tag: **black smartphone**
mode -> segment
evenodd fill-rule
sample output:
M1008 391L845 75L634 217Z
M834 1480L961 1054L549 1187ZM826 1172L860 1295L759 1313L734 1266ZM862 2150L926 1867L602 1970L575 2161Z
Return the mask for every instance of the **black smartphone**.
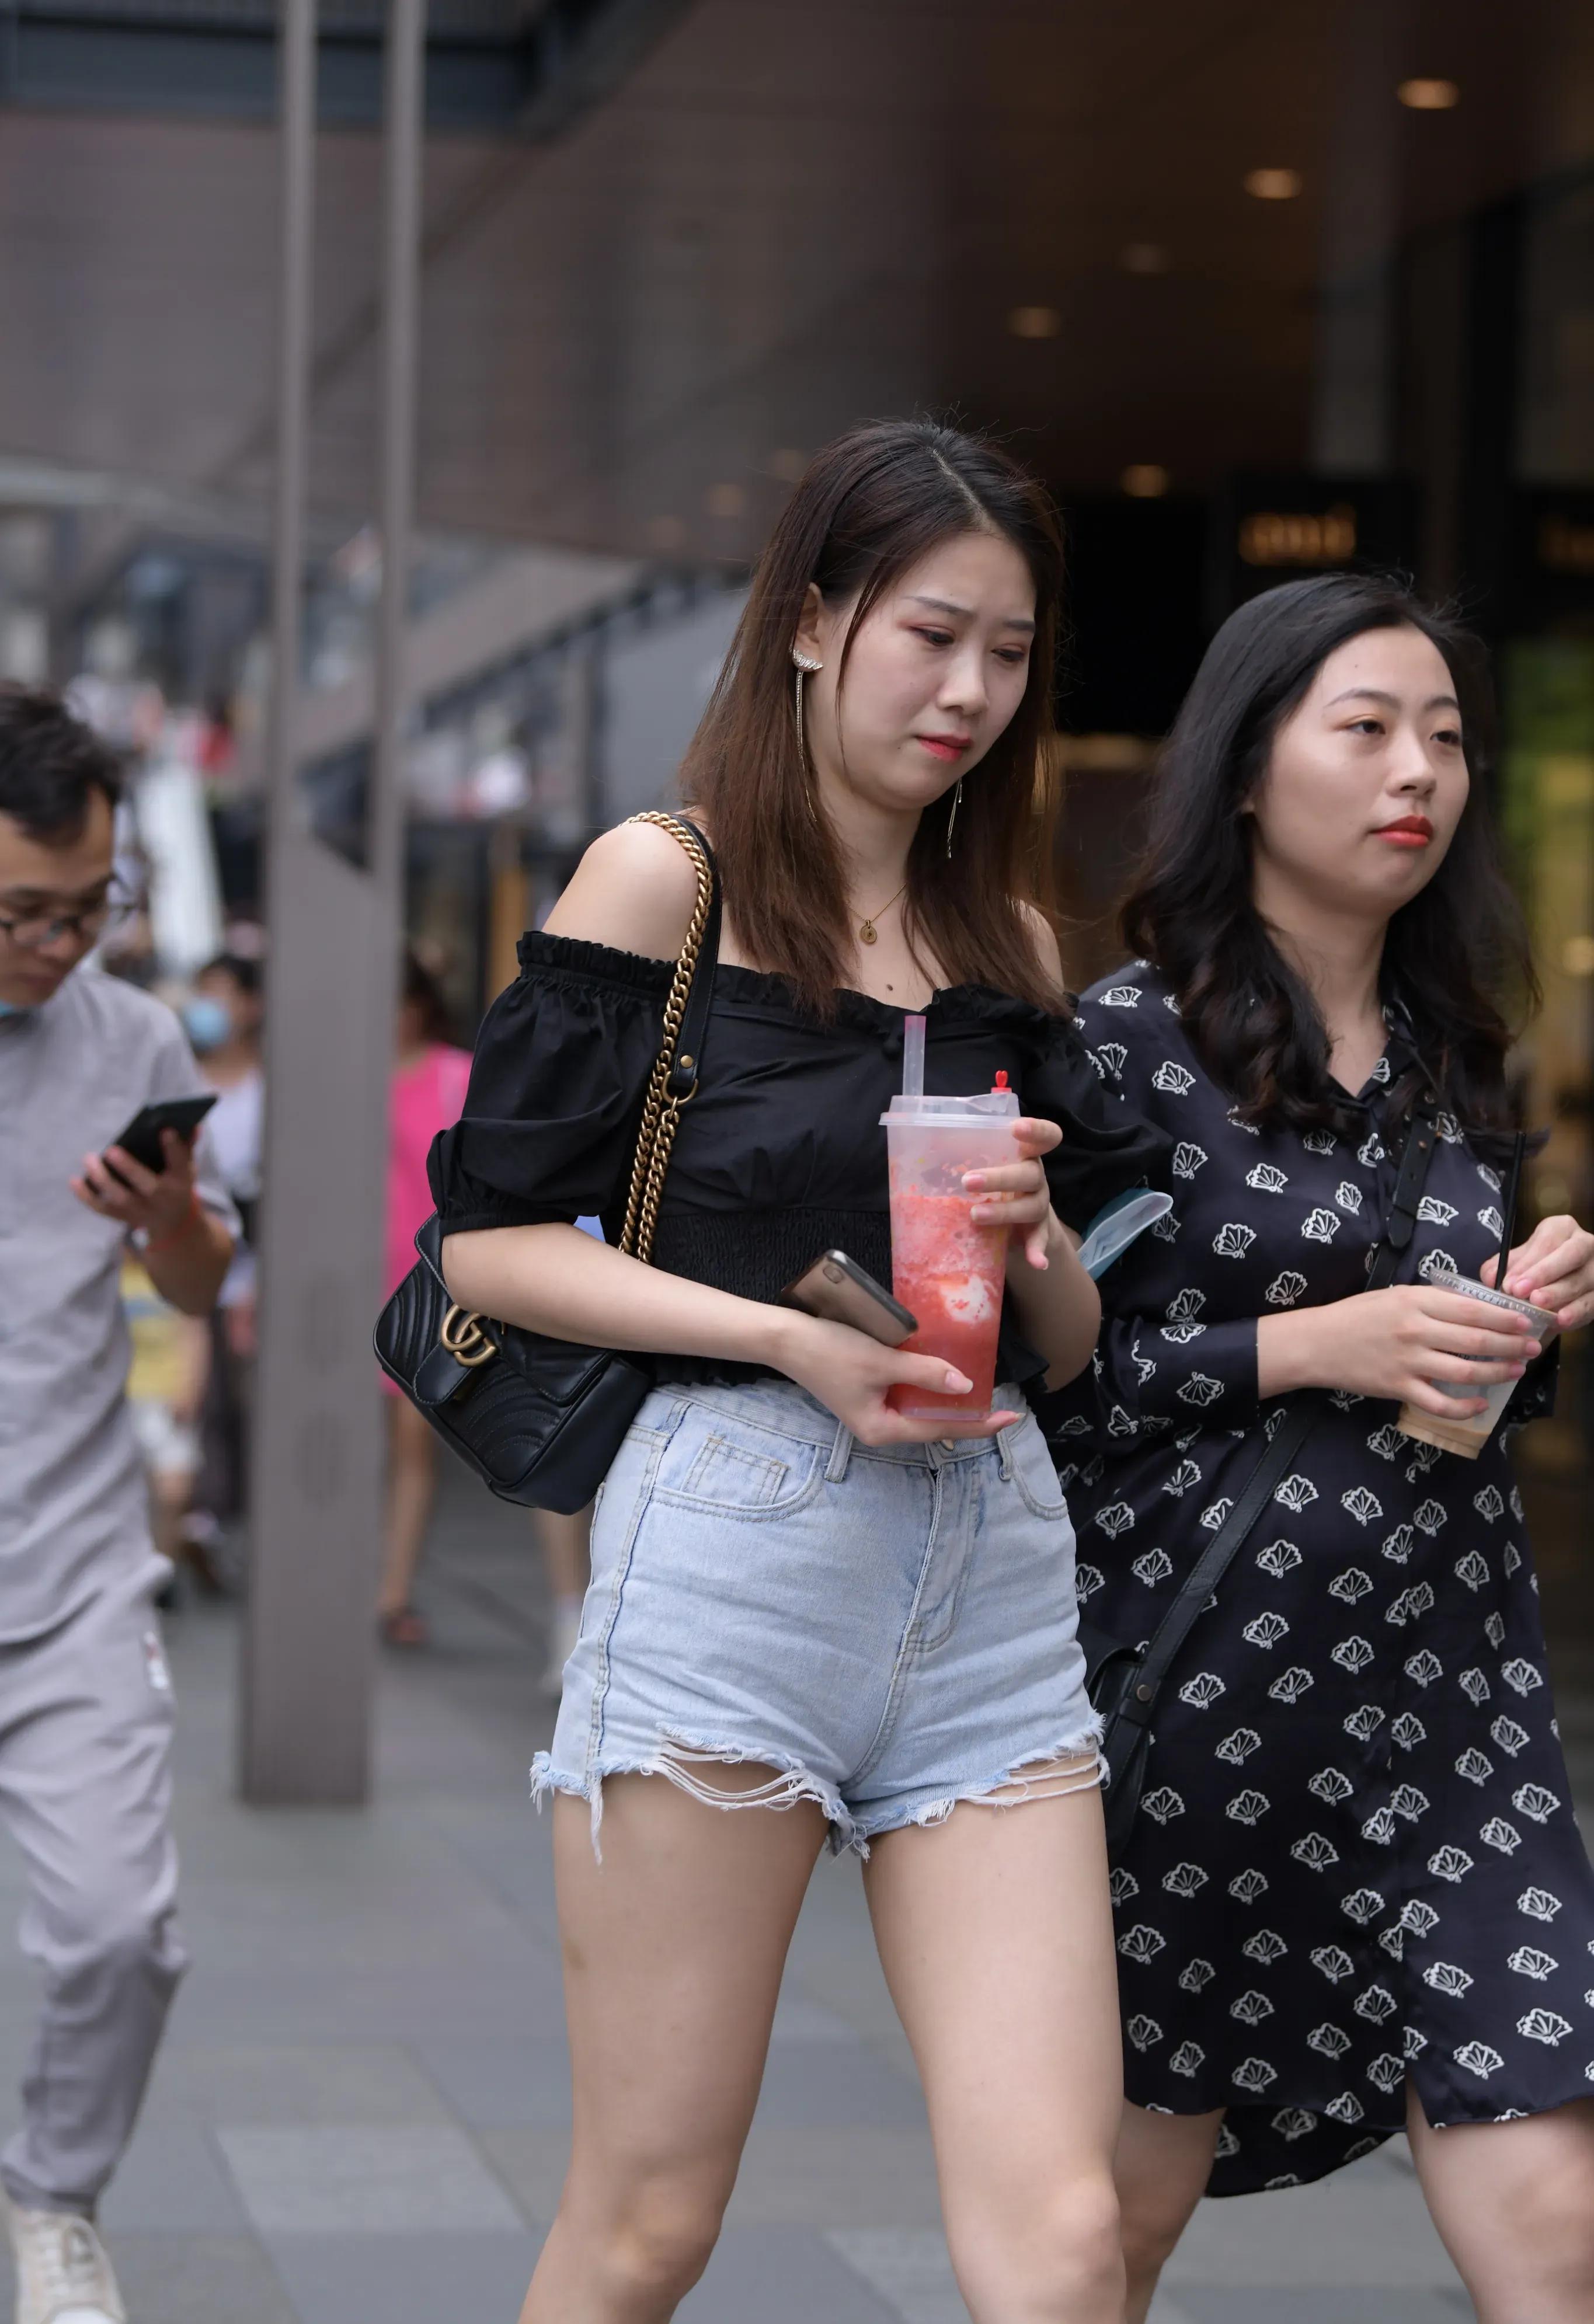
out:
M169 1129L191 1142L205 1117L217 1100L215 1093L160 1102L143 1106L114 1142L145 1168L155 1174L163 1174L166 1165L161 1133Z
M857 1263L837 1249L821 1253L779 1296L781 1301L822 1318L847 1324L866 1333L887 1346L898 1346L917 1328L917 1318Z

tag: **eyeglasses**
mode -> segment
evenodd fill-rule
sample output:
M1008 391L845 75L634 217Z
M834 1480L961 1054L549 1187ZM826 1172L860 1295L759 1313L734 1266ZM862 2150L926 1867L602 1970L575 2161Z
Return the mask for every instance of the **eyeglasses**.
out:
M23 950L41 950L67 936L78 945L89 946L114 929L122 926L138 909L139 899L120 887L114 887L99 903L74 911L12 917L0 912L0 931L11 944Z

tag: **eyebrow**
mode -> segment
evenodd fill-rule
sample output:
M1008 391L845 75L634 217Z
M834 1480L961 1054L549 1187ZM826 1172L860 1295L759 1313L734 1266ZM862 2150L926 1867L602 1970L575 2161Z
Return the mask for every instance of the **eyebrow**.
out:
M957 618L969 619L973 617L973 609L952 602L916 594L909 601ZM1000 617L1001 624L1034 634L1037 625L1032 618L1009 615Z
M1373 700L1396 711L1403 706L1399 697L1384 690L1368 687L1358 687L1348 689L1331 698L1327 706L1331 707L1341 703L1354 699ZM1424 713L1444 708L1459 711L1460 706L1454 696L1448 694L1440 694L1429 698L1422 706Z
M45 888L23 883L2 891L5 901L14 907L31 906L74 907L92 905L114 881L115 875L114 872L75 890Z

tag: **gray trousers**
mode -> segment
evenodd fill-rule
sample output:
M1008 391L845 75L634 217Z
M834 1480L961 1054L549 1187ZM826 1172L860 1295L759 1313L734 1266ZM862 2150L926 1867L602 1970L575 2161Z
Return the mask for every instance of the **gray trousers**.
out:
M174 1917L177 1859L168 1824L172 1695L152 1600L169 1569L152 1556L132 1583L123 1581L42 1638L0 1647L0 1815L26 1859L30 1891L20 1928L22 1949L43 1971L44 2011L23 2083L23 2125L0 2154L0 2181L25 2206L90 2214L131 2135L174 1989L188 1962Z

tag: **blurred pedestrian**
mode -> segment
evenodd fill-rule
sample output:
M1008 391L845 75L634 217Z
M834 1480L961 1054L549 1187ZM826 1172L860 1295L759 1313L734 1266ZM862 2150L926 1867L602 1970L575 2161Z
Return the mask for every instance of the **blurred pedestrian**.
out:
M1056 940L1032 886L1055 842L1037 771L1049 722L1062 546L1044 493L1000 452L946 429L897 422L855 429L819 455L785 507L681 783L719 860L725 917L696 1095L681 1112L650 1266L575 1231L578 1213L622 1218L637 1134L698 879L674 836L633 821L597 840L483 1028L464 1118L434 1150L448 1286L463 1305L582 1343L651 1351L656 1381L604 1481L592 1534L593 1581L538 1794L551 1794L576 2107L572 2163L522 2324L663 2324L700 2273L716 2238L758 2094L784 1961L804 1893L825 1842L861 1851L879 1950L925 2080L959 2287L977 2324L1037 2318L1119 2324L1123 2282L1111 2170L1121 2092L1097 1738L1078 1642L1068 1513L1023 1388L1088 1364L1101 1311L1066 1228L1166 1163L1166 1143L1110 1102L1068 1019ZM782 1286L832 1244L885 1277L891 1267L883 1110L902 1083L905 1009L925 1013L930 1090L1020 1092L1011 1154L945 1198L951 1231L1008 1227L999 1410L951 1363L779 1304ZM892 1400L901 1388L969 1401L910 1418Z
M152 1535L157 1552L176 1565L183 1562L183 1528L189 1520L200 1462L199 1413L206 1389L209 1351L207 1320L181 1314L161 1296L142 1260L130 1250L124 1256L119 1282L131 1348L125 1393L150 1489ZM160 1600L164 1609L175 1595L169 1591Z
M195 1486L179 1531L179 1550L204 1588L221 1587L221 1557L228 1529L236 1526L245 1509L257 1305L254 1231L261 1189L264 1102L262 964L258 958L229 950L210 962L196 977L181 1015L205 1081L218 1095L206 1124L212 1151L240 1218L241 1237L208 1325L207 1362L199 1416L199 1466Z
M458 1120L471 1070L469 1054L452 1043L447 1004L438 977L410 947L404 957L390 1102L385 1297L415 1265L414 1235L434 1208L427 1176L427 1156L435 1134ZM389 1419L389 1461L384 1548L378 1610L381 1637L391 1646L414 1649L428 1644L428 1626L411 1602L414 1581L436 1493L439 1443L429 1423L382 1377Z
M44 2014L23 2087L23 2122L0 2155L17 2277L17 2324L122 2324L125 2310L93 2223L97 2203L130 2135L186 1953L175 1921L176 1859L168 1825L172 1694L152 1600L171 1570L152 1547L147 1496L124 1389L130 1350L117 1278L130 1239L160 1296L188 1316L207 1313L233 1255L235 1217L201 1135L197 1151L168 1130L161 1173L144 1168L113 1141L146 1102L198 1093L202 1085L177 1019L163 1004L90 965L87 957L117 910L112 864L117 765L95 735L46 693L0 687L0 1814L25 1858L30 1891L22 1943L44 1976Z

